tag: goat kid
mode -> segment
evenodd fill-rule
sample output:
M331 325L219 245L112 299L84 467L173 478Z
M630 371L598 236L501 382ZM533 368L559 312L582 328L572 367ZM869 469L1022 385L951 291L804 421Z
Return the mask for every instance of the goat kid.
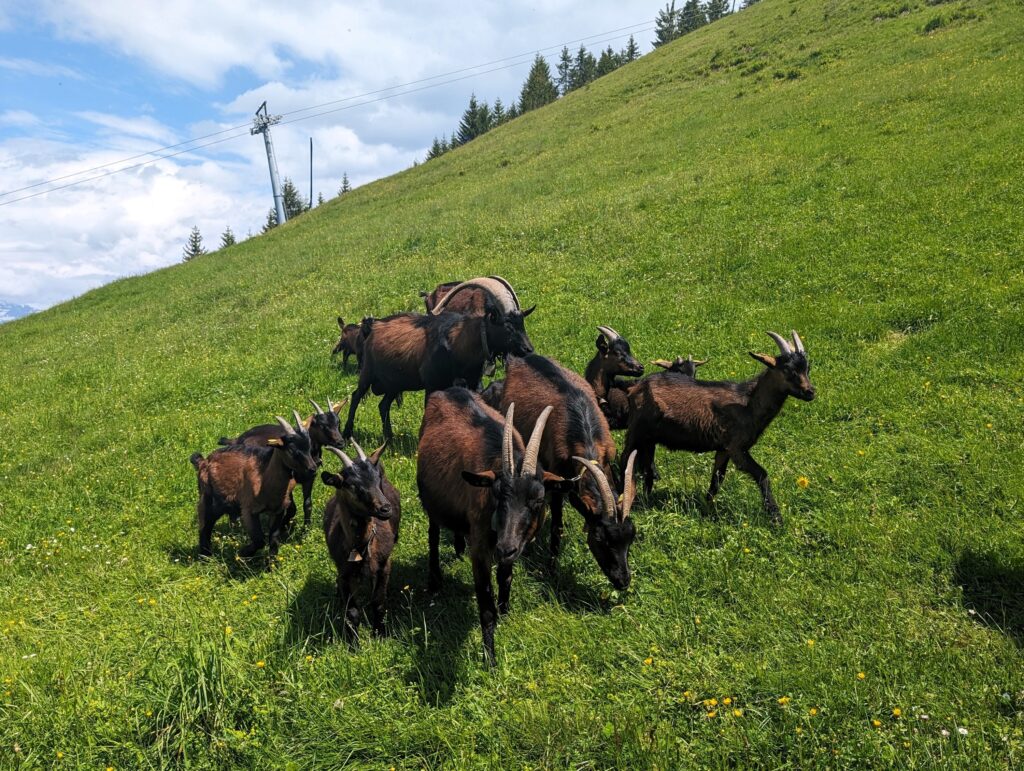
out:
M268 438L263 446L234 445L218 449L205 458L199 453L194 453L189 459L196 469L199 495L197 506L200 557L212 556L211 540L213 528L220 517L226 514L233 519L240 517L249 537L249 543L237 552L240 558L250 558L267 544L259 516L265 512L270 514L270 556L276 556L287 510L292 505L291 492L295 478L311 477L316 473L317 464L310 454L310 438L295 410L295 428L281 417L276 418L283 431L282 436Z
M596 353L585 369L584 378L591 386L598 401L600 408L612 429L621 429L626 427L628 420L628 388L636 381L618 381L618 376L639 377L643 375L644 367L631 353L629 342L612 328L605 326L597 326L600 334L596 341Z
M791 344L774 332L768 332L780 350L779 356L750 352L751 356L767 368L747 382L701 381L673 372L658 373L641 380L630 393L630 422L626 437L625 452L638 451L639 472L644 476L646 494L650 494L654 479L652 468L657 444L672 450L716 453L707 501L714 501L731 459L739 470L751 476L760 487L764 507L774 523L781 524L781 514L773 496L766 471L751 457L750 450L780 411L788 396L807 401L814 400L816 392L809 379L810 363L799 335L794 330Z
M331 353L332 357L340 353L343 354L342 366L347 369L350 356L356 356L357 367L361 363L363 342L362 329L362 324L345 323L343 317L338 316L337 321L340 331L340 337Z
M352 582L361 576L365 577L369 586L369 619L375 635L383 636L388 584L392 565L391 554L398 540L401 514L399 494L386 476L381 460L386 443L369 455L353 440L358 460L353 461L345 452L331 445L327 449L341 459L343 466L340 473L322 472L322 482L336 491L324 510L323 527L328 550L337 568L337 594L345 615L347 635L357 639L361 612L352 592Z

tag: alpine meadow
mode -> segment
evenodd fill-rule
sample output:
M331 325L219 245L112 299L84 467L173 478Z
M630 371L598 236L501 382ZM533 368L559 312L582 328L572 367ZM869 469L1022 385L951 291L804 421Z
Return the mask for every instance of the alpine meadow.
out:
M1024 7L1019 0L761 0L432 160L344 195L262 235L147 275L120 280L44 312L0 326L0 697L0 766L7 768L340 768L1019 767L1024 761L1024 424L1024 133ZM401 497L402 531L392 557L386 636L347 644L320 518L332 490L316 479L312 528L296 531L273 562L235 559L247 536L239 525L219 521L210 560L197 559L195 452L209 453L221 438L354 392L358 374L331 358L337 322L423 308L418 292L445 281L497 274L509 280L531 314L526 324L537 351L580 373L593 354L598 324L620 331L642 363L683 355L707 360L701 379L745 380L763 369L746 352L776 350L765 332L798 330L813 364L814 402L790 399L753 450L772 481L784 524L774 528L751 479L732 469L713 507L704 503L713 456L657 450L659 484L633 506L632 584L616 592L588 552L580 515L567 508L561 558L549 560L547 524L516 566L511 611L497 625L495 666L484 664L471 565L442 534L443 589L428 593L427 520L416 493L416 449L424 401L414 392L391 411L396 434L381 461ZM368 450L383 441L375 396L356 415L355 437Z

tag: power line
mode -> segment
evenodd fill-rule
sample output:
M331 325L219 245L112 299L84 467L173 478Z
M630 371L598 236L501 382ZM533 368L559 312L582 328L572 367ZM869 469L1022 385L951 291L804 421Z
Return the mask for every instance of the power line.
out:
M632 30L630 35L654 29L650 22L645 22L648 26L638 29L633 29L639 25L632 25L524 53L453 71L446 74L470 73L459 77L433 83L426 83L445 75L438 75L354 96L288 112L283 115L291 115L316 109L421 83L427 84L418 87L311 114L282 121L282 125L299 122L407 95L530 63L533 59L523 59L524 55L532 57L539 53L609 34L618 33L601 40L592 41L592 45L605 43L625 36L624 30ZM0 202L1 207L111 176L248 135L249 123L150 151L9 191L0 194L5 196L49 184L150 155L157 155L150 159L16 198ZM226 137L161 155L155 154L242 128L247 130ZM489 65L507 61L511 58L520 60L482 71L469 72Z

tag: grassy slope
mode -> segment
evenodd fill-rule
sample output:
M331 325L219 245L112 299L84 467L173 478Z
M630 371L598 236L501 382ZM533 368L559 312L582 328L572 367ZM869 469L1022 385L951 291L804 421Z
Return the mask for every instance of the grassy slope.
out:
M537 765L807 764L826 761L964 765L1020 763L1024 709L1020 427L1024 362L1020 233L1024 227L1019 109L1024 97L1021 7L1009 0L923 5L887 18L894 5L873 0L766 0L432 163L360 189L268 235L189 264L111 285L42 314L1 327L0 566L0 764L49 765L56 757L89 767L194 764ZM772 348L763 330L799 328L815 362L816 403L790 403L757 448L788 519L783 533L766 528L751 481L730 475L714 521L696 506L710 473L708 457L659 456L665 483L639 511L634 585L626 598L610 597L570 512L566 555L552 576L537 548L516 573L512 615L498 628L498 668L482 670L470 567L447 558L447 589L435 602L424 595L426 526L415 496L414 447L421 407L414 396L396 415L400 442L387 463L406 510L391 595L393 638L350 652L331 632L333 573L318 533L285 547L279 570L251 573L231 561L240 534L222 525L222 560L193 565L195 485L188 453L306 400L347 394L355 382L327 362L339 309L346 317L416 307L415 291L447 278L497 272L511 279L527 303L540 303L529 329L538 348L581 370L592 349L595 323L615 325L643 358L692 353L713 358L706 376L746 376L757 370L744 351ZM372 399L356 421L367 446L380 437ZM733 699L711 719L702 699ZM928 36L921 29L937 15L948 22Z

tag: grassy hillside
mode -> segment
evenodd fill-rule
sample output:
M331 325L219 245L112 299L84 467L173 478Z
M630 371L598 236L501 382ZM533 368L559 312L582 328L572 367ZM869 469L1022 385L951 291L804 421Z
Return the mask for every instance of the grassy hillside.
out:
M1016 1L764 0L432 162L353 192L266 235L190 263L110 285L52 310L0 327L0 679L0 765L142 768L168 765L282 767L649 767L767 765L1017 766L1024 752L1024 546L1022 490L1024 148L1020 120L1024 94L1024 14ZM329 362L337 312L351 318L417 307L416 291L444 279L502 273L537 310L528 327L538 349L582 371L600 322L624 333L643 360L687 353L711 358L705 377L747 377L759 369L745 351L773 349L763 331L799 329L814 363L815 403L789 403L754 451L772 477L787 525L769 528L751 480L730 472L713 518L700 505L710 474L710 457L658 453L663 483L634 513L639 531L630 592L614 595L583 544L580 517L567 512L566 552L555 572L535 546L516 570L512 613L497 628L498 666L483 669L470 566L442 547L447 586L436 599L426 594L426 522L415 495L414 464L421 400L413 395L394 415L398 441L385 463L405 506L390 599L392 637L350 651L334 632L333 569L318 531L287 544L273 572L233 561L243 533L222 523L214 561L195 565L195 477L188 454L307 401L348 395L356 380ZM356 419L363 445L379 441L381 425L371 398Z

